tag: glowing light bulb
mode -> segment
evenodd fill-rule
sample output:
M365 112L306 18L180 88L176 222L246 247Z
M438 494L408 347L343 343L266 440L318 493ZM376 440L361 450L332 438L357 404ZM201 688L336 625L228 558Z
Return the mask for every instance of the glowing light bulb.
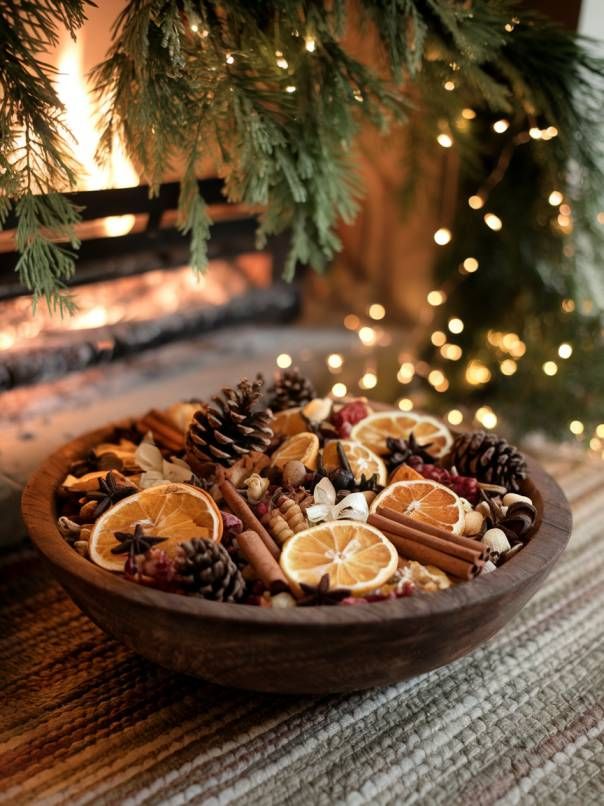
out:
M448 360L457 361L462 357L463 351L461 347L456 344L446 343L440 348L440 352L443 357Z
M278 355L276 359L276 363L279 368L285 369L291 366L293 362L291 357L288 353L283 353Z
M464 418L462 412L458 409L451 409L447 414L447 418L448 422L452 425L458 425L462 423Z
M431 334L431 343L435 346L440 347L444 345L447 341L447 337L445 333L437 330Z
M480 385L488 383L491 378L491 373L488 367L479 360L471 360L466 367L465 375L466 381L471 385Z
M308 35L305 39L305 48L309 53L313 53L315 51L316 47L316 42L314 38Z
M500 119L495 121L492 128L496 133L501 134L508 130L510 124L507 119Z
M517 363L512 359L504 359L500 365L500 370L503 375L510 376L514 374L517 370Z
M296 87L293 85L288 85L286 88L286 92L290 94L295 93L296 91Z
M361 378L359 382L360 388L365 389L371 389L376 387L378 381L377 376L374 371L367 371Z
M338 398L342 398L346 396L347 392L347 387L344 383L338 382L332 386L331 392L334 397Z
M558 354L560 358L565 359L570 358L573 352L573 349L571 345L567 343L562 343L558 349Z
M496 427L498 419L494 412L490 411L484 414L482 419L482 423L484 427L488 429L492 429Z
M564 313L571 313L575 311L576 306L574 300L570 299L564 299L561 303L561 307Z
M542 130L537 127L531 127L529 130L529 136L533 139L538 140L542 138Z
M397 374L397 380L401 383L409 383L413 378L415 374L415 370L414 365L410 362L403 362L400 367Z
M558 365L553 361L548 361L543 364L542 369L545 374L549 376L555 376L558 371Z
M596 435L602 439L604 439L604 422L603 424L599 424L596 428Z
M438 370L432 370L428 375L428 381L432 386L436 387L442 384L446 381L446 378L442 371Z
M426 298L429 305L436 307L442 305L446 301L446 297L445 293L439 290L433 290L428 293Z
M453 140L450 135L445 133L441 133L436 138L439 145L444 148L451 148L453 144Z
M360 320L358 316L354 314L347 314L344 318L343 323L346 328L350 330L357 330L360 325Z
M433 238L436 244L443 246L447 244L451 241L452 236L450 230L446 228L439 228L434 234Z
M573 434L578 435L583 434L584 430L584 425L581 421L577 420L573 420L569 425L569 429Z
M484 222L491 230L496 231L500 231L503 225L502 221L498 216L493 213L486 213L484 216Z
M600 439L594 437L590 440L589 445L592 450L597 451L601 450L602 446L602 443Z
M359 338L362 343L367 346L371 346L375 344L377 340L377 336L376 331L372 328L368 326L364 326L360 328L358 334Z
M456 85L455 84L452 80L448 80L444 82L443 86L445 90L450 92L454 90Z
M235 61L235 60L232 54L228 53L226 54L225 60L228 65L232 65Z
M326 361L327 365L330 369L335 370L340 369L343 365L344 361L342 355L337 353L333 353L328 356Z
M368 312L371 319L375 320L379 320L383 319L386 315L386 310L384 306L378 303L373 303L369 308Z
M548 197L548 201L551 206L557 206L561 204L563 200L563 194L557 190L553 190Z
M466 120L474 120L476 117L476 113L473 109L469 108L464 108L461 113L462 117Z
M194 23L190 25L190 29L193 33L197 33L199 29L197 24Z
M448 328L451 333L455 334L459 334L463 331L464 327L464 323L459 317L454 317L448 320Z
M476 210L481 209L484 205L484 199L479 195L473 195L468 198L468 204L470 208Z
M410 411L413 409L414 405L412 400L408 398L401 398L398 402L398 406L401 411Z
M473 257L467 257L463 262L463 267L467 273L473 273L479 269L479 263L477 259Z
M283 69L287 69L289 65L288 66L288 61L283 57L282 56L277 58L276 63L279 68Z

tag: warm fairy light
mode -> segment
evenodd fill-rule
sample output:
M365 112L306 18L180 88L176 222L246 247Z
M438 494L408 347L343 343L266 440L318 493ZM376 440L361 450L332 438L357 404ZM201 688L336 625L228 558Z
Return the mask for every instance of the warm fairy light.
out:
M538 140L542 138L542 130L537 127L531 127L529 130L529 136L533 139Z
M521 358L526 352L526 346L524 342L518 339L508 351L513 358Z
M434 346L439 347L443 346L447 342L447 338L446 334L442 331L436 330L431 335L431 342Z
M369 389L373 389L377 384L378 380L377 376L374 371L367 371L361 378L359 382L360 388L368 390Z
M603 424L599 424L596 428L596 434L599 438L604 439L604 422Z
M558 129L554 126L550 126L545 129L541 131L541 139L548 141L558 135Z
M288 61L284 58L282 53L279 50L276 54L277 57L276 62L277 66L281 68L282 69L287 69L289 66Z
M451 148L453 144L453 140L450 135L445 133L441 133L436 138L439 145L444 148Z
M438 384L434 387L437 392L442 393L446 392L449 388L449 382L446 378L439 384Z
M462 356L463 352L462 348L456 344L446 343L440 348L440 352L443 358L450 360L455 361L459 360Z
M283 353L278 355L276 359L276 363L279 368L285 369L291 366L293 362L291 357L288 353Z
M326 361L327 365L330 369L335 370L340 369L343 365L344 361L342 355L337 353L333 353L328 356Z
M481 209L484 205L484 199L479 195L473 195L468 198L468 204L472 209L476 210Z
M231 65L233 64L235 60L232 54L231 53L227 53L225 60L227 64Z
M379 320L383 319L386 315L386 310L384 306L378 303L373 303L369 308L368 312L371 319L375 320Z
M463 421L464 417L462 412L458 409L451 409L447 414L447 419L450 424L455 426L460 425Z
M456 85L455 84L452 80L448 80L444 82L443 86L446 91L452 91L454 90Z
M439 290L433 290L428 293L426 298L429 305L434 306L440 306L446 301L446 297L445 293Z
M446 378L442 371L436 369L431 371L428 375L428 381L432 386L437 387L445 382Z
M495 121L492 127L495 132L499 134L506 132L509 127L510 123L507 119L500 119Z
M124 215L108 216L103 221L105 232L108 237L119 237L125 235L130 232L136 223L136 217L132 214L122 214Z
M558 365L553 361L548 361L543 364L542 369L545 374L549 376L553 376L557 374L558 370Z
M514 332L510 332L503 335L500 340L500 344L503 349L510 352L514 349L520 340L518 335Z
M565 359L570 358L573 352L573 349L571 345L567 343L561 343L558 349L558 354L560 358Z
M514 374L517 370L517 363L512 359L504 359L500 365L500 370L503 375L510 376Z
M473 109L469 108L464 108L461 113L462 117L466 120L474 120L476 117L476 113Z
M413 401L408 398L401 398L398 402L398 406L401 411L411 411L413 408Z
M548 197L548 201L551 206L558 206L562 203L563 199L563 194L557 190L553 190Z
M590 440L589 445L592 451L598 451L602 449L602 444L601 440L595 437Z
M343 323L346 328L350 330L357 330L360 325L360 320L358 316L354 314L347 314L344 318Z
M479 385L488 383L491 378L491 373L488 367L479 360L471 360L466 367L465 375L466 381L471 385Z
M479 263L477 259L473 257L467 257L463 262L463 267L467 273L473 273L477 271L479 267Z
M413 378L415 374L415 369L414 365L410 362L403 362L400 367L397 374L397 380L401 383L409 383Z
M570 205L564 203L560 205L560 207L559 212L563 215L570 216L572 211Z
M357 88L353 90L353 96L357 102L362 103L363 101L363 96L361 92L358 88Z
M569 429L573 434L578 435L583 434L584 430L584 425L581 421L577 420L573 420L569 425Z
M337 398L342 398L346 396L347 392L347 387L344 383L338 382L333 385L331 391L332 395Z
M451 233L449 229L445 228L439 228L434 234L433 238L436 244L443 246L447 244L451 241Z
M199 29L197 24L194 23L190 25L190 29L193 33L197 33Z
M358 337L363 344L367 346L371 346L375 344L377 339L377 335L375 330L371 327L367 326L362 326L358 333Z
M296 91L296 87L293 85L288 85L286 88L286 92L290 94L295 93Z
M496 231L500 231L503 225L502 221L498 216L493 213L486 213L484 216L484 222L491 230Z
M479 408L475 413L475 419L485 427L485 428L492 429L497 425L498 419L491 407L486 405Z
M308 35L305 39L305 48L309 53L313 53L315 51L316 47L316 42L314 38Z
M506 23L504 27L505 31L509 33L513 32L514 30L514 25L510 23Z
M464 323L459 317L454 317L448 320L448 328L451 333L455 334L459 334L463 331L464 327Z

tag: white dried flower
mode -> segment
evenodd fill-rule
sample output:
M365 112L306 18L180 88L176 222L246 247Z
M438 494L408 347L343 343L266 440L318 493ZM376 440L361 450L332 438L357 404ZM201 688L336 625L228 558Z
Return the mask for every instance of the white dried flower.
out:
M246 479L244 483L247 489L247 499L252 503L258 503L264 496L269 486L270 482L268 478L262 478L258 473L253 473Z
M331 400L327 398L315 398L305 405L302 410L302 414L313 423L319 423L329 418L332 406L333 405Z

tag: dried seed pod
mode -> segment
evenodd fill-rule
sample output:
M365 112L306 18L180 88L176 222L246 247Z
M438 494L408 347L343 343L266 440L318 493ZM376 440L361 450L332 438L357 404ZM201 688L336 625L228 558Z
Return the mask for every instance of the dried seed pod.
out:
M298 487L303 485L306 477L306 469L303 463L298 460L291 460L285 464L282 473L282 482L284 486L291 487Z
M307 528L307 523L304 515L299 505L294 500L284 495L279 501L278 508L290 528L294 534L302 531Z
M98 505L98 501L94 500L87 500L82 506L79 513L80 517L86 522L91 523L95 520L94 514L96 510Z
M532 506L533 504L532 500L528 497L520 494L512 493L508 493L503 496L503 504L507 506L516 503L523 503L528 504Z
M466 513L465 516L464 529L463 534L469 536L478 535L482 529L484 522L484 515L479 511L473 510Z
M82 528L80 524L76 523L67 517L65 516L60 516L57 524L59 531L64 538L68 540L77 540L80 536L81 530Z
M267 529L280 546L287 541L294 533L281 513L278 509L273 509L266 514L261 520L262 523Z
M489 547L493 555L499 556L510 549L510 543L504 531L498 528L491 528L486 531L482 538L481 542Z

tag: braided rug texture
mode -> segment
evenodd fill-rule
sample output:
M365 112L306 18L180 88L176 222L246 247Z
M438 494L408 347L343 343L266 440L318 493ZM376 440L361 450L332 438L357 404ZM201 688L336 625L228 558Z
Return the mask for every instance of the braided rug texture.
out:
M604 471L593 465L576 464L558 468L556 473L573 506L575 525L570 546L544 585L519 616L483 648L445 668L395 686L356 694L309 698L260 695L223 689L159 669L103 635L73 604L51 578L31 547L5 555L0 562L0 804L144 804L352 804L589 804L604 801Z

